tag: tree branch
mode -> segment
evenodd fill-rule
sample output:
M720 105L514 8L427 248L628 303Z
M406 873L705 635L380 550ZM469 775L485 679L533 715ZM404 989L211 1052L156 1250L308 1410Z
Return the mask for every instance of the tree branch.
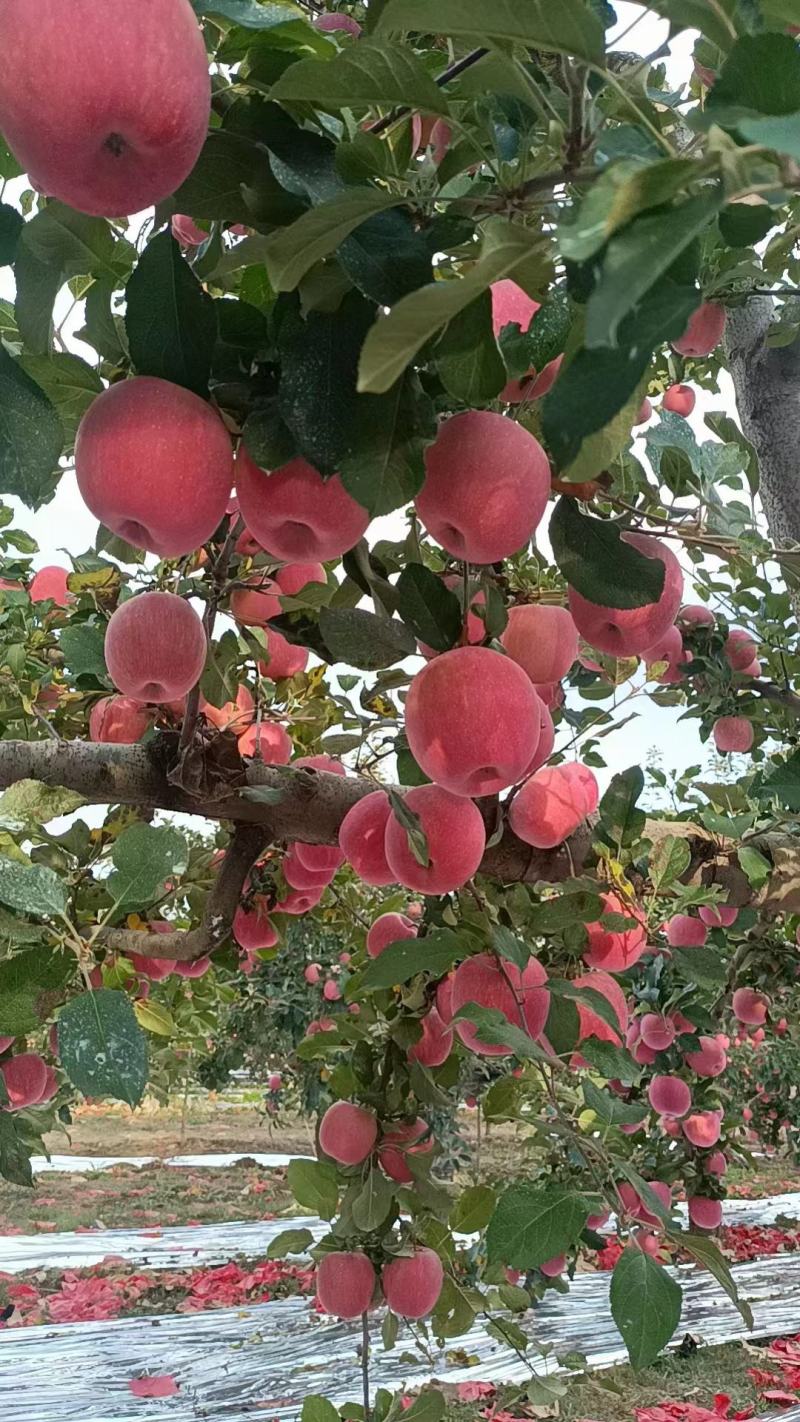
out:
M241 825L236 827L207 899L203 921L197 929L160 934L121 929L104 929L96 938L107 947L122 953L187 962L206 956L222 945L229 935L232 922L240 901L243 887L250 869L268 841L265 832L256 826Z
M760 296L728 309L725 344L743 432L755 449L759 461L760 479L759 490L773 543L780 547L800 544L800 482L797 477L797 453L800 443L800 344L771 348L765 343L775 310L772 298Z

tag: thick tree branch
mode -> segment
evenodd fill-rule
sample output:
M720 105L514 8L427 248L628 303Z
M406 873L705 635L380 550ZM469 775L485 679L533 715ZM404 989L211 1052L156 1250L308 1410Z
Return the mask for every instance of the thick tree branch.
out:
M768 347L766 339L775 311L773 299L760 295L728 310L725 344L743 432L756 451L760 470L760 494L773 543L784 549L800 542L800 481L797 476L798 454L800 447L800 342L783 347Z
M97 938L108 948L123 953L189 962L210 954L227 939L247 875L266 843L266 833L256 826L241 825L236 827L207 899L203 921L197 929L160 934L121 929L105 929Z

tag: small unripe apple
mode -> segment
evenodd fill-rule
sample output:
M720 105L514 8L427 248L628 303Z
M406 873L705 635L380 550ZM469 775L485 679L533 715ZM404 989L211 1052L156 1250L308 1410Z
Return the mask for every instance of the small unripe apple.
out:
M75 470L80 494L92 513L107 527L130 544L169 559L189 554L209 539L223 520L233 480L233 454L231 440L221 419L208 403L190 391L167 380L141 376L112 385L94 400L80 423L75 448Z
M675 948L695 948L703 946L706 942L708 937L708 929L702 921L687 914L674 914L666 924L666 934L669 945Z
M700 1111L687 1116L682 1122L682 1131L688 1141L698 1148L708 1148L717 1144L721 1133L722 1111Z
M336 1251L324 1255L318 1264L316 1284L317 1297L324 1312L343 1319L357 1319L369 1310L375 1289L376 1277L374 1268L368 1257L361 1251Z
M538 697L524 671L510 658L485 647L458 647L430 661L412 680L406 703L406 735L411 752L426 775L439 786L459 796L482 796L496 793L519 781L536 752L540 722Z
M381 1277L383 1290L387 1305L397 1316L412 1319L422 1318L432 1311L438 1300L444 1280L444 1270L439 1256L431 1248L416 1248L412 1257L399 1257L384 1266Z
M363 882L375 886L384 886L392 882L394 875L386 860L385 849L386 826L392 811L388 797L383 790L377 790L358 801L346 814L339 829L339 845L346 859Z
M657 601L636 608L618 609L593 603L571 587L569 594L569 607L579 632L590 645L611 656L624 657L642 654L662 637L677 615L683 590L683 574L675 554L664 544L646 535L627 531L621 538L646 557L660 560L665 566L665 575L663 589Z
M0 127L11 150L38 190L84 213L112 218L138 213L168 198L192 171L207 134L210 110L210 82L205 44L195 15L187 0L69 0L68 6L50 0L5 0L0 10L0 50L4 57L0 86Z
M378 1136L378 1126L375 1114L351 1102L337 1101L327 1109L321 1120L319 1131L319 1145L323 1153L340 1164L351 1166L362 1163L373 1151Z
M89 720L89 737L91 741L99 743L133 744L140 740L151 724L151 717L145 706L132 698L121 696L108 696L95 703L91 710Z
M473 410L453 416L441 424L436 441L425 451L426 476L424 486L415 501L417 512L428 533L452 556L482 565L507 558L527 545L545 513L550 490L550 465L539 442L518 423L487 410Z
M746 717L728 716L717 718L712 729L713 736L717 750L721 753L733 752L738 753L746 753L752 748L754 737L754 729L752 724Z
M418 1117L411 1121L399 1122L386 1128L378 1142L378 1157L381 1167L389 1177L399 1183L410 1184L414 1178L408 1163L408 1157L429 1154L433 1149L434 1141L427 1122Z
M430 895L441 895L462 887L479 868L485 850L486 834L483 819L476 805L469 799L454 795L436 784L413 787L405 796L405 804L418 818L427 840L428 866L420 864L410 847L407 832L393 813L388 819L385 840L386 858L395 881L410 889Z
M692 387L684 384L675 384L667 389L663 397L662 406L666 410L686 418L693 412L696 402L696 395Z
M653 1110L662 1115L680 1117L688 1113L692 1104L692 1095L689 1085L679 1077L671 1076L656 1076L651 1081L648 1088L648 1098Z
M108 624L105 641L105 659L113 683L123 694L141 702L165 702L186 695L202 675L207 653L206 633L200 620L186 600L167 592L147 592L134 597L118 606Z
M363 535L370 521L368 512L347 493L338 474L326 479L306 460L298 458L272 472L261 470L241 444L236 459L236 485L242 516L248 528L265 550L284 561L337 559L356 544Z
M70 604L74 599L67 586L68 570L55 565L50 565L39 570L34 576L29 588L29 596L32 602L51 601L62 607Z
M174 214L171 220L171 226L172 234L181 245L186 248L193 248L201 246L209 238L209 233L194 223L190 216L183 214Z
M645 927L640 921L636 910L622 900L617 894L602 894L603 914L619 914L632 921L631 927L621 932L607 929L600 921L587 925L588 945L582 956L589 967L598 968L611 972L623 971L639 960L647 948L647 936Z
M688 1213L691 1224L697 1228L712 1230L719 1228L722 1222L723 1213L721 1201L701 1196L693 1196L688 1199Z
M725 330L726 315L724 307L714 302L704 302L693 314L682 337L672 343L673 349L682 355L694 357L702 357L710 355L721 341Z
M370 957L376 958L391 944L419 936L416 924L404 915L399 913L387 913L378 917L371 926L367 934L366 943L367 952Z
M466 958L457 968L454 976L451 1001L454 1014L468 1004L498 1011L514 1026L534 1039L543 1031L549 1011L550 993L546 987L547 973L539 960L531 957L523 970L510 961L500 960L487 952ZM513 1048L481 1040L479 1027L465 1019L456 1017L454 1025L459 1038L470 1050L485 1056L509 1056Z
M529 604L510 608L508 615L508 621L500 640L510 658L525 671L534 685L559 681L566 675L578 656L578 631L567 608L545 604Z

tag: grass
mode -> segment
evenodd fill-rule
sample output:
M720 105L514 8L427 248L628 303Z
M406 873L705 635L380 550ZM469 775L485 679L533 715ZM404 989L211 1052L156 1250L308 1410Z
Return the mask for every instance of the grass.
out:
M120 1165L96 1175L54 1174L39 1177L33 1191L0 1180L0 1233L114 1228L155 1229L161 1226L262 1219L297 1208L287 1187L285 1170L267 1169L243 1163L224 1169L200 1169L151 1166L140 1169Z
M731 1412L753 1407L757 1414L770 1411L746 1370L755 1366L770 1367L769 1361L759 1357L755 1348L738 1344L727 1344L693 1351L684 1356L669 1354L647 1369L637 1373L629 1366L620 1366L571 1380L557 1403L558 1418L563 1422L579 1422L582 1418L596 1422L630 1422L637 1409L655 1407L668 1401L691 1403L713 1411L715 1394L724 1394L731 1399ZM549 1415L550 1408L532 1405L525 1398L525 1390L517 1387L500 1387L495 1398L488 1400L492 1407L518 1417ZM487 1403L463 1404L451 1399L447 1411L447 1422L476 1422Z

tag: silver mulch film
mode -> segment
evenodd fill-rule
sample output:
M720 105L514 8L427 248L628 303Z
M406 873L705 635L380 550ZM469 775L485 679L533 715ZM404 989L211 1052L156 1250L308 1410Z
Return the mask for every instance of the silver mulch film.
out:
M0 1417L5 1422L128 1422L157 1414L176 1422L246 1422L253 1418L295 1418L307 1393L322 1393L336 1405L360 1395L358 1348L360 1325L315 1321L306 1299L292 1299L245 1309L10 1330L0 1333ZM675 1342L688 1332L703 1344L795 1331L800 1327L800 1255L784 1255L735 1266L733 1272L741 1292L754 1309L755 1325L752 1335L711 1275L687 1265L675 1271L684 1286L684 1309ZM624 1349L607 1307L608 1273L577 1277L567 1295L551 1293L525 1323L532 1338L562 1353L574 1349L587 1353L590 1367L606 1367L625 1359ZM383 1353L378 1337L380 1317L376 1315L372 1386L416 1388L433 1377L453 1383L467 1381L522 1382L529 1372L517 1355L491 1339L479 1325L446 1346L479 1357L476 1365L461 1368L448 1364L442 1351L433 1367L422 1361L415 1367L400 1358L413 1340L402 1336L393 1352ZM139 1400L130 1393L128 1380L146 1373L173 1375L180 1386L179 1396L160 1402ZM540 1372L558 1368L553 1354L544 1362L533 1358Z
M83 1268L100 1262L108 1255L118 1256L142 1269L162 1270L224 1263L239 1255L251 1257L263 1255L275 1237L288 1228L309 1228L318 1240L329 1228L316 1217L287 1217L276 1221L232 1222L207 1225L98 1230L94 1232L38 1234L0 1237L0 1271L13 1273L42 1268ZM778 1216L800 1217L800 1192L756 1200L729 1200L724 1205L725 1224L771 1225ZM686 1223L686 1207L678 1205L676 1216Z

